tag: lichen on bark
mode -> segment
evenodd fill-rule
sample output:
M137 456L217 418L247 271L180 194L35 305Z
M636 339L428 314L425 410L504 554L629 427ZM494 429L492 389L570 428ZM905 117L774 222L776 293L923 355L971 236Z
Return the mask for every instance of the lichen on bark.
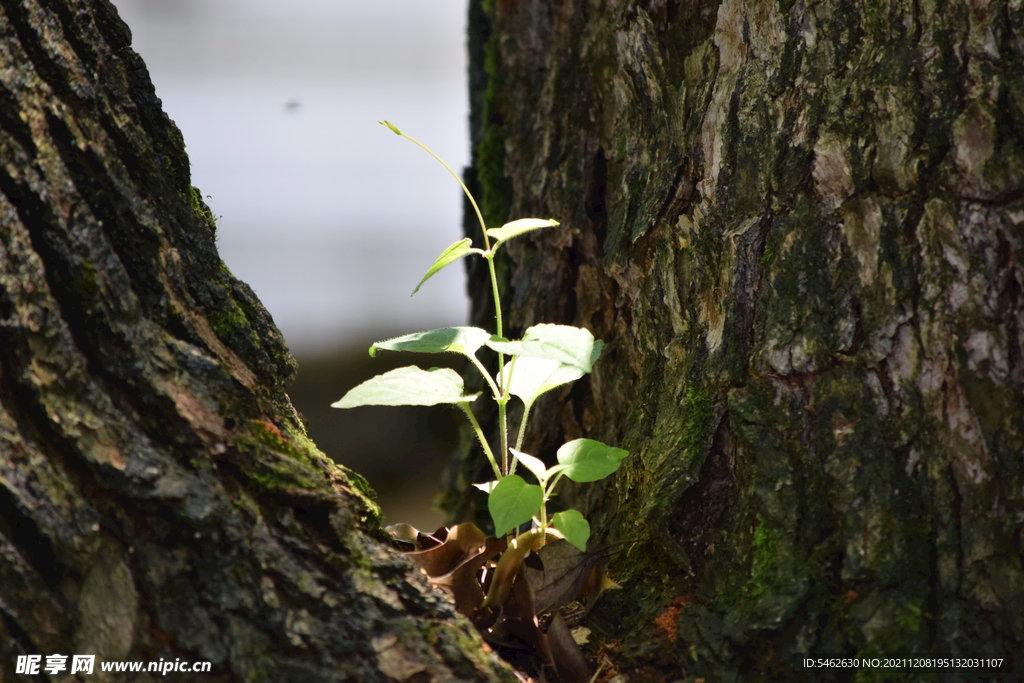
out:
M216 253L214 219L191 181L181 134L164 113L128 30L107 0L23 1L0 4L0 667L0 680L12 676L17 655L96 654L96 679L122 679L100 667L111 660L211 662L212 673L175 673L182 680L513 681L513 672L483 649L478 635L410 564L388 548L373 494L362 478L330 460L312 444L285 391L297 367L272 319L248 287L233 277ZM156 680L146 670L132 680Z
M539 320L582 325L607 343L590 379L538 403L525 450L550 458L559 442L585 434L632 451L612 485L565 488L562 499L587 513L599 539L632 542L609 562L624 591L610 593L590 624L606 638L624 639L619 665L673 681L683 673L716 681L809 677L797 662L803 654L997 654L1021 671L1024 636L1024 342L1024 180L1022 11L1018 3L697 1L519 2L472 3L487 46L471 53L477 176L507 213L487 217L495 223L525 215L555 216L567 229L510 243L507 270L510 335ZM677 638L671 640L655 623L671 607L679 611ZM467 482L480 463L465 455L458 470Z

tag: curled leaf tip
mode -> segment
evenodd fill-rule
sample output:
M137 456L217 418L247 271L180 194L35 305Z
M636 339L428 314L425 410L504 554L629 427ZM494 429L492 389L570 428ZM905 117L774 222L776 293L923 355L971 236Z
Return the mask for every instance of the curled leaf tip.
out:
M393 124L386 120L379 120L378 123L385 126L393 132L398 135L402 135L402 132Z

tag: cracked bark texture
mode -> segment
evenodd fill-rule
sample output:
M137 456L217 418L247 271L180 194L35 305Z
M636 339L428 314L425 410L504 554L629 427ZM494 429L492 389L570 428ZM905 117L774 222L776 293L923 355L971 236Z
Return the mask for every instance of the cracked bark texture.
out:
M536 406L524 449L548 459L562 441L587 435L632 451L613 481L564 487L561 500L588 515L597 541L635 541L611 559L609 569L625 590L608 593L589 623L603 637L623 640L618 663L638 680L852 680L855 671L807 671L797 662L804 655L990 654L1008 658L1006 671L1024 672L1024 125L1024 8L1019 1L692 0L473 0L470 35L473 166L466 174L481 195L489 225L524 216L555 217L567 227L514 241L500 266L510 335L540 321L584 325L607 344L593 375ZM490 326L488 290L481 271L470 270L475 322ZM456 465L455 490L486 471L476 455ZM861 669L857 681L904 674Z
M476 631L426 585L421 573L383 545L379 512L364 481L315 449L283 389L297 367L270 317L248 287L234 278L217 256L213 218L191 182L183 140L161 108L142 60L130 49L130 33L107 0L2 1L0 11L0 680L13 680L17 654L97 654L99 660L210 660L213 673L174 675L184 681L513 681L511 672L485 652ZM96 665L96 680L128 679L127 674L103 674Z

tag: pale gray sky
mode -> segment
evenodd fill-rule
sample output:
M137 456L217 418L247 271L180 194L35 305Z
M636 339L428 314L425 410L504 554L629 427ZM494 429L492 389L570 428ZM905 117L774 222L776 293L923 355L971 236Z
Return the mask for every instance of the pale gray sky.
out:
M220 219L218 245L234 274L251 285L270 311L296 353L316 353L351 344L367 345L378 336L466 322L466 305L461 267L453 266L435 278L410 300L409 294L436 255L459 238L461 196L449 175L422 151L375 123L385 117L433 148L457 170L468 161L464 0L390 0L383 2L340 0L113 0L133 32L133 46L143 56L167 112L183 131L192 164L193 181Z

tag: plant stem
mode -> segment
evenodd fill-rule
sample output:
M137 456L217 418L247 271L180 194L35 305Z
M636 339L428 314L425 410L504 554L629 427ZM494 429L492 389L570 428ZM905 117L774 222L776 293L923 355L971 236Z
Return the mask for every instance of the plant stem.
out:
M493 397L497 400L501 397L501 392L497 385L478 358L473 354L467 355L467 356L481 374L490 387L491 388Z
M487 260L492 289L496 320L496 335L503 338L503 325L499 291L490 243L486 225L478 204L462 180L449 165L428 147L414 138L402 132L389 123L382 121L380 123L400 136L415 144L428 153L448 171L460 186L473 207L479 222L486 251L483 257ZM503 472L508 472L508 456L507 425L505 408L508 398L507 387L502 386L500 392L496 391L499 411ZM480 431L475 418L471 417L493 465L495 460ZM502 376L504 365L504 354L498 351L498 378ZM492 381L492 390L496 389ZM490 379L485 372L484 377ZM499 473L498 478L504 475Z
M482 230L485 247L488 251L490 247L489 237L486 232L486 225L476 201L461 179L449 165L429 148L414 138L402 132L398 132L395 128L388 126L391 130L395 131L399 135L414 143L433 157L450 173L462 189L474 208L476 214ZM385 122L380 123L387 125Z
M487 441L483 431L468 404L469 403L461 402L457 404L466 414L488 458L497 479L501 480L502 474L497 464L493 453Z
M507 437L507 427L506 406L508 399L506 395L497 401L498 405L500 428L500 445L502 456L502 472L505 474L510 474L509 465L509 455Z
M508 440L508 435L506 411L506 404L509 399L508 386L510 378L504 377L504 355L500 350L497 354L498 368L498 377L501 381L501 395L498 400L499 416L500 444L502 456L503 472L509 475ZM494 253L485 256L488 265L492 288L496 318L496 336L503 338L503 328L499 292L493 259Z
M520 424L515 448L517 451L521 451L528 420L529 413L532 407L532 402L525 405L522 419Z

